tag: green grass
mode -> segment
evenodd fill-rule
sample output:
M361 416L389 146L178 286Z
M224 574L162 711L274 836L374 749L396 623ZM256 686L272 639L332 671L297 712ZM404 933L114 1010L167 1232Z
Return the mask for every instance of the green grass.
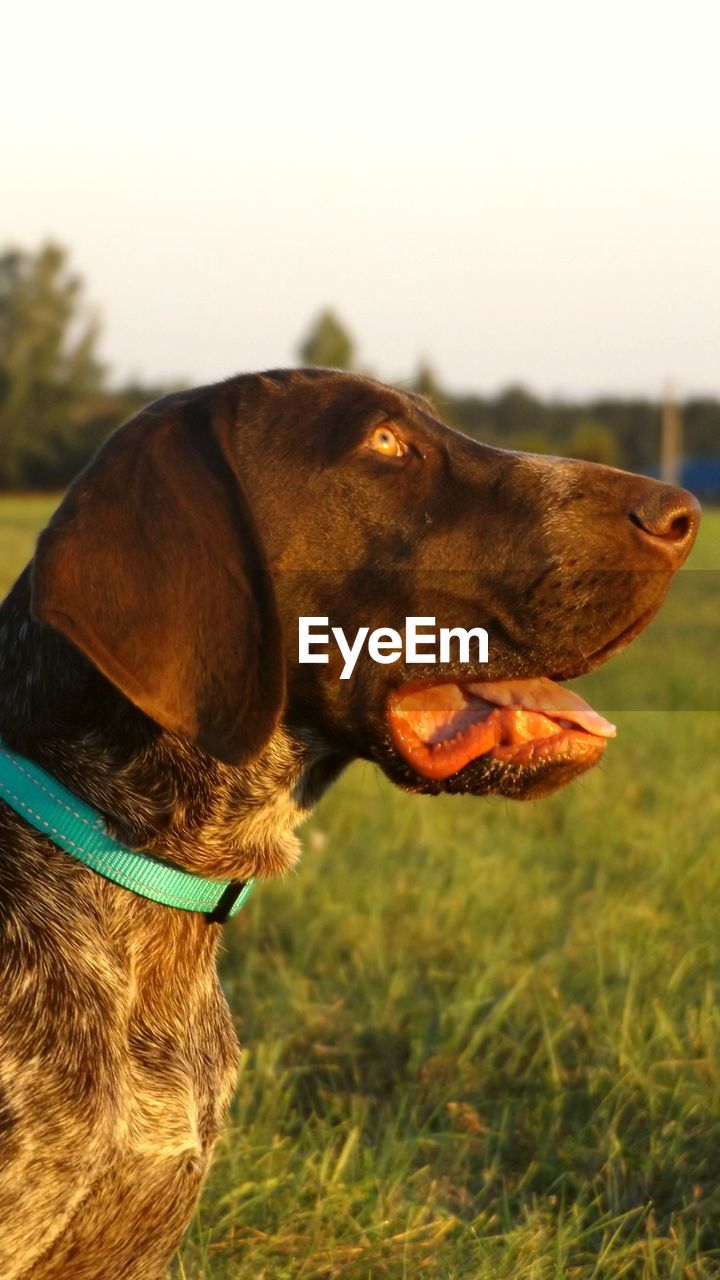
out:
M13 496L0 496L0 598L4 595L19 571L32 557L37 533L44 525L57 504L58 499L53 497L31 495L23 497Z
M556 797L528 806L459 798L422 800L397 793L370 766L356 766L326 799L304 831L305 856L297 875L257 890L246 910L226 927L222 976L245 1050L234 1108L194 1224L171 1274L177 1280L381 1280L424 1276L449 1280L555 1280L560 1277L694 1280L720 1276L720 846L718 657L720 513L709 513L690 569L677 581L662 617L624 656L581 684L620 727L601 767ZM49 504L33 499L0 502L0 580L7 581L31 550L32 535Z

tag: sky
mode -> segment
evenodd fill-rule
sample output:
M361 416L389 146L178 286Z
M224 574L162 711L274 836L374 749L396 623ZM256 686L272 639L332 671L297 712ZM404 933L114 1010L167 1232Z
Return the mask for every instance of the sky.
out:
M102 353L116 380L207 382L243 370L298 363L297 347L317 311L330 304L353 333L360 364L384 379L408 378L425 358L448 389L488 393L518 381L543 395L660 394L670 378L679 394L720 394L720 7L715 0L603 0L499 0L475 2L245 3L128 0L112 7L82 0L27 2L6 19L0 95L0 242L33 249L48 236L67 246L102 326Z

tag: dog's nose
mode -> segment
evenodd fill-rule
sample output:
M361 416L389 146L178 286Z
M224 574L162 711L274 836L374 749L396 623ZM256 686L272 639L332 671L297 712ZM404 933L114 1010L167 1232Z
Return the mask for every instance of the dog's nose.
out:
M664 483L649 482L641 498L633 506L629 513L630 520L652 543L658 550L662 550L671 560L676 568L685 560L694 542L700 519L700 505L691 493Z

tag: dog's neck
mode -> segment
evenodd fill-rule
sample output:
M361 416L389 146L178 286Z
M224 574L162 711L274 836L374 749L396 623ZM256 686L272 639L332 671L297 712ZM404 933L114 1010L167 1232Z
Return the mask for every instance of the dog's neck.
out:
M132 847L147 850L182 867L208 877L241 880L280 874L296 862L300 848L293 830L346 764L305 734L278 727L262 753L252 764L233 769L202 753L193 744L157 726L112 685L60 634L32 619L30 611L30 575L26 569L0 608L0 735L10 748L33 759L106 817L112 834Z

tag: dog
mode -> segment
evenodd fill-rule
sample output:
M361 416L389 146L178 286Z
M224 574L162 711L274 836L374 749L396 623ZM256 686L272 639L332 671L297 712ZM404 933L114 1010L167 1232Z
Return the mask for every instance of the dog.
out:
M557 682L588 672L624 647L649 622L696 536L698 504L682 490L595 464L508 452L462 437L441 422L427 401L363 377L329 370L283 370L239 377L158 400L117 430L70 489L0 610L0 735L4 755L40 767L69 810L89 805L109 838L208 881L231 885L283 873L299 856L294 827L353 758L371 760L406 791L536 798L564 784L599 760L613 727ZM0 805L0 1157L0 1275L6 1280L151 1280L161 1274L191 1218L232 1091L239 1050L214 965L223 911L188 910L148 899L85 865L19 812L7 787ZM488 662L380 661L361 653L351 679L341 679L338 652L317 663L298 662L298 618L322 618L354 635L359 626L398 629L427 614L450 628L483 625L489 637Z

